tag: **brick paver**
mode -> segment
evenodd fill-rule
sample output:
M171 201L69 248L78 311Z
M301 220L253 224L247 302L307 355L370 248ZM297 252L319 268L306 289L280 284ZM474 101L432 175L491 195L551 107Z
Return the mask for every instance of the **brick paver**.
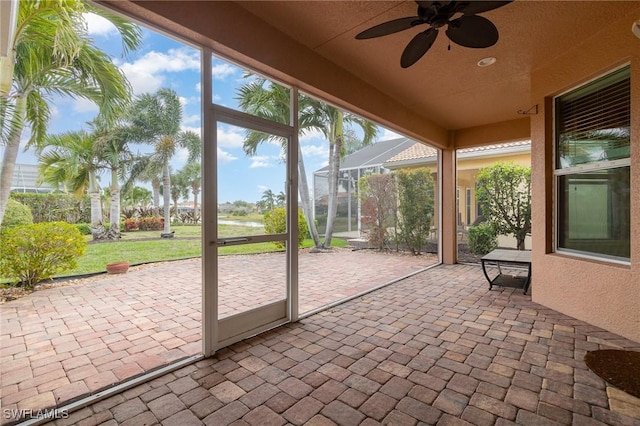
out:
M222 350L214 356L128 391L129 397L118 395L72 414L70 419L56 421L60 425L76 422L99 423L111 419L121 423L138 419L153 420L175 411L164 424L245 424L372 425L376 424L501 425L513 424L532 425L640 425L640 400L610 386L588 370L582 359L587 350L602 348L622 348L640 351L640 345L534 303L518 290L504 289L488 291L478 266L441 266L292 324L288 324ZM302 350L317 345L309 359L291 350L293 341ZM263 383L247 393L239 384L252 379ZM365 339L348 339L355 334ZM157 389L165 389L147 399ZM357 331L369 329L363 336Z
M519 290L507 289L488 290L479 267L471 265L439 266L297 322L270 331L219 351L216 355L83 409L55 424L116 422L129 425L141 420L169 424L274 424L349 425L388 424L491 425L496 424L551 425L555 424L640 425L640 400L610 386L588 370L582 359L588 350L603 348L640 349L639 344L534 303Z
M131 268L127 274L114 276L106 275L87 282L38 291L23 298L0 305L0 391L2 408L7 410L24 409L38 410L101 389L184 357L201 353L201 263L200 258ZM423 268L437 261L433 255L419 256L386 255L367 250L355 251L342 249L330 252L311 254L305 253L300 256L300 311L304 312L385 283ZM284 297L285 262L282 253L244 256L225 256L220 258L220 316L225 317ZM290 347L288 352L278 356L297 362L316 354L314 347ZM244 361L248 375L277 360L254 358L254 363ZM251 377L237 384L247 392L265 381L260 377ZM174 392L178 394L187 383L182 382ZM299 376L309 373L298 369ZM2 416L2 424L8 420Z

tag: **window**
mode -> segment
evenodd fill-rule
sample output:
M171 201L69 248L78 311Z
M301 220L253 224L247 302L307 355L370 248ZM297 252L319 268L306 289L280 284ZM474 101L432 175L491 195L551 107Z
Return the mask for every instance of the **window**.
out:
M557 196L556 229L556 249L561 252L568 252L628 262L630 257L630 72L627 66L555 99L556 134L555 145L555 173Z

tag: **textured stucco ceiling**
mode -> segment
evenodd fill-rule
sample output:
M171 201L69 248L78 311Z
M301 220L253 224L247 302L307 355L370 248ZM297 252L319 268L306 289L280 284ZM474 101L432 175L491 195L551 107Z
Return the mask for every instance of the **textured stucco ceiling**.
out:
M519 1L482 14L497 26L501 38L495 46L482 49L465 48L450 42L442 30L433 46L421 60L408 69L402 69L399 64L401 52L414 35L427 28L422 26L391 35L368 40L355 40L355 35L373 25L397 18L416 15L417 5L412 1L379 1L357 2L353 1L271 2L237 2L246 10L340 66L351 71L369 83L413 109L425 111L432 120L449 129L457 129L519 118L517 110L527 110L530 106L529 88L531 71L580 44L587 38L602 30L605 18L618 19L638 7L638 2L556 1ZM479 60L489 56L497 57L496 64L482 69L476 65ZM629 15L629 27L639 17Z
M400 54L414 35L426 29L424 25L387 36L366 40L356 40L355 35L372 26L392 19L417 15L417 4L413 1L245 1L225 2L173 1L137 1L103 0L108 4L154 24L212 46L231 58L236 54L249 66L255 61L269 61L276 58L273 65L298 72L318 73L310 63L306 71L304 65L290 63L310 60L314 54L336 69L341 69L383 94L392 109L399 106L429 122L432 138L444 145L447 131L476 128L493 124L515 122L523 117L518 111L528 110L533 103L530 92L532 73L571 51L589 49L589 41L606 33L612 21L628 20L629 35L633 24L640 16L640 1L537 1L517 0L503 7L480 14L492 21L498 29L500 37L496 45L482 49L465 48L450 42L442 29L434 44L424 57L408 69L400 68ZM498 59L493 66L481 68L476 65L479 60L491 56ZM317 74L305 82L311 85L320 81ZM334 88L332 96L340 97L344 90Z

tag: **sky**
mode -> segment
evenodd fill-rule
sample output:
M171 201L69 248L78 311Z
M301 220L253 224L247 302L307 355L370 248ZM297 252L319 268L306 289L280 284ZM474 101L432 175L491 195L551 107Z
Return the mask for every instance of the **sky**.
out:
M171 88L179 95L183 108L181 128L201 134L201 107L200 50L143 27L143 41L140 49L123 56L121 39L113 26L106 20L95 15L86 15L89 33L97 46L108 54L129 80L135 96L145 93L153 93L162 88ZM254 202L260 200L266 190L270 190L276 194L284 190L285 168L278 144L262 144L255 155L247 158L242 149L244 134L243 129L220 124L218 128L218 203L240 200ZM88 100L65 97L53 97L52 102L52 116L48 128L49 135L89 128L87 123L95 118L98 111L96 106ZM239 110L235 97L238 88L246 81L243 77L243 70L221 59L215 58L212 65L214 103ZM312 172L327 165L329 145L320 132L301 136L301 147L310 185ZM17 164L38 164L38 159L34 151L21 149ZM186 150L180 150L170 163L174 173L184 167L188 156ZM377 140L386 140L400 136L381 127ZM151 147L143 145L131 145L133 152L149 152ZM105 188L110 184L106 173L101 176L100 185ZM23 134L23 146L30 135L26 128ZM150 187L140 181L139 186Z

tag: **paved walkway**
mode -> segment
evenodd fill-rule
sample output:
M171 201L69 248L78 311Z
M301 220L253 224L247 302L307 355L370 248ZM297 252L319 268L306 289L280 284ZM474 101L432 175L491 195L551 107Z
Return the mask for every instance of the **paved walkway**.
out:
M1 406L5 410L36 410L53 406L135 376L172 361L201 352L201 260L194 259L135 268L125 275L111 276L105 275L82 284L41 290L23 298L0 305L0 375ZM300 311L305 312L421 269L437 261L433 256L418 257L383 254L371 251L336 250L330 253L300 255ZM281 254L222 257L220 261L220 317L226 316L276 300L284 298L285 257Z
M354 300L226 348L211 357L72 413L68 419L57 420L55 425L201 425L380 425L572 425L640 425L640 400L610 386L588 370L582 359L587 351L602 348L626 348L640 351L640 345L532 302L517 289L489 289L478 266L440 266Z

